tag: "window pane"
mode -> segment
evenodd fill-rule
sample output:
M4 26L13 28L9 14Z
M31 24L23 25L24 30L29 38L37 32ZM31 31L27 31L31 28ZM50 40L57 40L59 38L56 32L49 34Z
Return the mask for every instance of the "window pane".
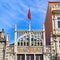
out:
M22 60L25 60L25 56L23 54L22 56Z
M28 53L27 58L26 60L34 60L34 55L33 54L29 54Z
M40 54L36 54L36 60L40 60Z
M43 54L40 55L40 60L43 60Z
M17 55L17 60L20 60L20 55Z
M58 20L60 20L60 17L58 17Z
M60 48L60 39L59 41L59 50Z
M58 28L60 28L60 21L58 21Z
M34 60L34 55L31 55L31 60Z

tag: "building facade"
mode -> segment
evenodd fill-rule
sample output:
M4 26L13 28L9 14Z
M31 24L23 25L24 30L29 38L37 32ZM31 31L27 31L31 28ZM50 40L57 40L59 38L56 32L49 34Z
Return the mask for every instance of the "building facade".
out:
M14 46L15 58L17 60L43 60L44 55L43 54L43 43L45 39L44 38L44 34L42 34L46 32L42 31L38 30L40 31L37 30L29 30L31 29L27 30L19 30L17 29L17 25L15 25L15 42Z
M8 33L6 37L4 34L4 29L2 29L2 31L0 33L0 60L60 60L60 2L49 2L48 5L48 7L46 15L46 19L42 30L32 30L30 25L29 24L29 29L27 30L20 30L17 28L17 24L15 24L15 28L14 33L15 34L14 37L14 43L13 44L9 44L9 40L10 42L9 38L9 34Z
M5 58L5 53L6 41L4 35L4 29L2 29L2 31L0 33L0 60L4 60Z
M51 48L51 53L52 51L51 55L52 53L51 57L52 56L54 55L56 60L60 60L60 2L50 2L49 1L48 6L46 17L45 24L45 28L46 42L47 47L49 45Z

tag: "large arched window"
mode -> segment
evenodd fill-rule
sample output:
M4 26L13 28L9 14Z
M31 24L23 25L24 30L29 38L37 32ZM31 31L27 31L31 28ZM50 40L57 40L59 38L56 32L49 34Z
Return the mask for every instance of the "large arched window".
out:
M22 35L18 38L18 46L29 46L30 44L31 41L31 46L42 46L42 36L41 35L43 34L37 33L33 33L32 31L31 35L28 33L26 33Z

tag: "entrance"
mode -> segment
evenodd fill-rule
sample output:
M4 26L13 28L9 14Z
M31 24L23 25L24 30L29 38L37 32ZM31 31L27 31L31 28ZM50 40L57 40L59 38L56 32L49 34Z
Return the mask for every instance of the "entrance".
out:
M17 60L35 60L33 59L38 60L43 60L43 54L35 54L35 57L34 54L25 54L27 55L23 54L17 54ZM25 56L26 56L26 57L25 58Z

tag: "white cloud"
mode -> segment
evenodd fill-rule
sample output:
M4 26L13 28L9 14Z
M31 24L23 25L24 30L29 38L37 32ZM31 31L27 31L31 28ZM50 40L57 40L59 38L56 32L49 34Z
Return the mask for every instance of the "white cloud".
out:
M13 24L12 22L14 21L14 22L17 22L17 20L23 20L24 15L26 17L27 14L26 11L28 11L28 9L30 5L31 10L33 13L40 13L40 12L45 14L46 11L46 5L45 4L42 4L42 2L45 3L47 2L46 0L44 1L43 0L40 1L40 0L36 0L36 1L34 0L32 1L32 0L29 1L27 0L23 2L22 0L20 2L18 1L17 3L14 1L9 3L8 2L6 3L7 5L4 5L7 6L8 9L10 7L10 9L9 10L7 9L5 11L6 14L8 15L6 16L5 21L3 21L4 24L9 26L9 27L12 27ZM21 17L18 17L18 16L20 14ZM23 17L21 15L23 15ZM16 20L16 21L13 20ZM3 8L4 9L4 7ZM22 10L22 9L24 9ZM9 17L7 18L7 17ZM45 1L46 1L46 2ZM14 2L14 3L13 2ZM7 6L8 5L8 6ZM11 20L11 21L10 21ZM12 24L11 23L12 23Z

